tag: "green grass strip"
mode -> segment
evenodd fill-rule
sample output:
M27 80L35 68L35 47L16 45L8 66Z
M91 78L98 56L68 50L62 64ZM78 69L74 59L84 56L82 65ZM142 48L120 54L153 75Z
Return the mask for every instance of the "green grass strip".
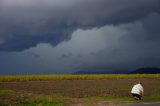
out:
M1 74L0 78L0 82L5 82L20 81L42 81L57 80L83 80L98 79L125 79L132 78L130 79L135 78L155 78L160 79L160 74L90 74L80 75L64 74L64 75L62 74L60 75L6 75L2 76Z

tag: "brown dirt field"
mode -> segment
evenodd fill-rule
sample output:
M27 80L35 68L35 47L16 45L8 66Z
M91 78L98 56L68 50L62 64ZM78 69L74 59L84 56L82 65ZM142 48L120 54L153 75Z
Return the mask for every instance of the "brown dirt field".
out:
M0 89L7 89L17 91L24 92L23 94L19 93L15 94L18 96L17 98L21 98L22 100L28 97L36 95L60 95L66 97L72 98L74 99L70 100L70 103L65 103L73 106L83 106L83 104L86 104L92 102L93 105L98 106L107 106L105 105L111 106L115 106L119 104L108 101L100 100L102 101L96 100L92 101L88 101L87 97L96 97L111 96L126 97L130 97L130 91L133 85L139 81L141 81L143 84L145 91L145 96L149 96L154 94L156 95L160 95L160 86L156 86L159 85L160 85L160 79L148 79L142 78L140 79L113 79L93 80L65 80L45 81L38 81L18 82L0 82ZM1 94L0 99L6 100L12 97L13 101L17 101L13 99L15 95L13 94L8 96L2 95Z
M39 94L58 94L71 97L79 97L98 96L104 96L108 95L117 96L130 96L130 91L133 85L139 81L141 81L143 84L145 91L145 95L150 95L154 93L157 93L155 88L153 91L149 91L151 87L156 88L159 90L159 87L156 85L160 85L160 78L159 80L155 79L107 79L105 80L64 80L46 81L38 81L20 82L1 82L0 84L0 88L3 89L21 90L24 91L33 92Z

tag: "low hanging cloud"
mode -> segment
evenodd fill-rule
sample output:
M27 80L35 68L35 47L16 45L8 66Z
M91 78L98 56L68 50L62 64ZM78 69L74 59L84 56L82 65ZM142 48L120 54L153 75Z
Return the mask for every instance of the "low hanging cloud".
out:
M74 0L29 0L1 0L0 3L0 51L22 51L34 47L38 44L43 43L48 43L54 46L59 44L64 41L70 40L72 36L71 36L74 31L78 29L90 29L96 27L101 27L107 25L117 25L126 23L130 23L142 19L151 14L155 13L159 14L160 10L160 0L136 0L132 1L128 0Z

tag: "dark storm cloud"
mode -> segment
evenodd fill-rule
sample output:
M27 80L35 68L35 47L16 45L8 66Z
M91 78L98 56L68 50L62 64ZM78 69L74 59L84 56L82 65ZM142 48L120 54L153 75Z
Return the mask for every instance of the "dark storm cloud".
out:
M26 52L25 55L27 56L31 56L35 58L40 58L40 55L32 52Z
M67 53L69 54L64 54L60 57L64 59L71 57L72 55L72 53Z
M107 24L112 24L116 25L135 21L143 18L148 15L152 13L159 13L160 8L160 1L158 0L118 0L60 0L44 0L46 1L40 0L1 0L0 3L0 51L21 51L35 46L40 43L49 43L54 46L55 46L64 41L71 39L71 36L74 31L79 28L84 29L103 26Z
M119 69L123 70L132 70L141 67L145 67L150 66L159 67L160 65L160 50L158 45L160 45L160 29L159 31L160 25L160 14L156 14L154 13L147 16L147 17L143 19L133 23L116 26L114 26L118 28L125 32L120 38L117 42L119 42L117 44L113 43L109 43L113 46L111 46L102 51L100 51L100 55L96 56L100 58L96 65L93 65L94 68L92 69L100 69L104 70L106 69L119 70ZM122 35L120 34L121 32L116 30L115 31L119 32L119 35ZM98 62L102 60L104 62Z
M160 25L160 14L157 14L153 13L155 14L150 14L147 19L144 19L142 23L144 24L142 24L144 28L147 32L146 36L147 40L153 40L157 41L158 40L159 42L160 38L160 29L159 31Z

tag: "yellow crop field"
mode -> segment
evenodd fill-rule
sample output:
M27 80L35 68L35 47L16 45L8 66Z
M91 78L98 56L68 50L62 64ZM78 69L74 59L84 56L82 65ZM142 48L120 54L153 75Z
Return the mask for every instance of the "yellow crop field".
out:
M117 79L121 78L119 79L132 78L160 78L160 74L92 74L78 75L68 74L64 74L62 75L10 75L0 76L0 81L2 82L9 81L7 82L16 81L41 81L56 80L82 80L97 79Z

